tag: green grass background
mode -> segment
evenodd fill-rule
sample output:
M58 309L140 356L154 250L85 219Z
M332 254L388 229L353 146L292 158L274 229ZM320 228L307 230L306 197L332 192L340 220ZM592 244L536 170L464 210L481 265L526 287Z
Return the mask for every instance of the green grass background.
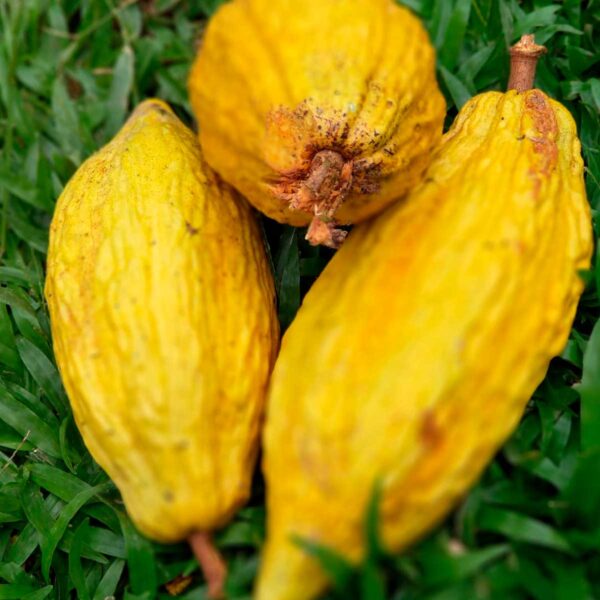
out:
M42 295L48 226L57 196L78 165L116 132L132 107L145 97L156 95L170 102L185 121L192 123L184 84L197 37L220 0L0 0L0 600L168 598L164 584L180 574L193 576L182 598L205 599L204 584L186 546L161 546L146 541L131 526L115 489L87 454L76 431L53 358L46 307ZM376 543L376 510L365 517L371 552L357 571L325 551L314 548L339 584L329 597L346 599L443 600L497 599L582 600L600 598L600 327L593 329L600 313L600 268L586 274L588 283L568 345L535 394L518 429L480 481L445 524L404 556L385 556ZM600 36L599 2L532 0L405 0L423 18L439 53L438 76L450 106L449 121L468 98L480 90L504 88L508 73L507 47L527 31L550 49L538 69L537 85L568 106L578 123L585 158L588 195L594 212L600 202ZM303 294L331 256L331 251L307 247L301 231L265 222L277 276L280 317L285 326L291 321ZM249 598L264 533L264 490L258 477L252 501L216 539L230 564L229 597Z

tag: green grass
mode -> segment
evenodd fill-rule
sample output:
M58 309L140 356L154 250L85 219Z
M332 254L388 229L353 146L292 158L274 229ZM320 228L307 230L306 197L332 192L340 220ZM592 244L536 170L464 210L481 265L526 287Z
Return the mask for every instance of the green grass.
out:
M0 600L82 599L99 600L112 596L130 599L168 598L164 584L180 574L193 576L182 598L204 599L205 588L187 547L154 545L140 536L128 521L116 491L87 454L75 428L53 359L47 313L42 294L48 226L57 195L82 160L113 136L134 104L154 94L170 102L182 118L192 124L184 83L197 36L220 0L0 0L0 593ZM451 600L492 599L586 600L600 597L600 326L593 329L600 313L600 268L591 271L569 344L535 394L518 429L475 488L443 526L404 556L385 556L377 546L375 501L365 520L370 549L366 563L356 571L322 548L306 547L321 558L338 583L337 599ZM537 85L568 106L578 123L587 165L587 191L594 210L600 203L600 79L590 76L600 68L600 3L498 0L411 0L405 2L423 17L439 52L439 77L450 107L449 121L467 98L481 90L504 88L508 72L507 47L524 32L533 31L550 52L540 63ZM288 325L303 295L332 253L307 246L300 231L265 222L276 267L281 321ZM264 533L264 491L258 478L251 502L217 538L230 566L230 598L249 598Z

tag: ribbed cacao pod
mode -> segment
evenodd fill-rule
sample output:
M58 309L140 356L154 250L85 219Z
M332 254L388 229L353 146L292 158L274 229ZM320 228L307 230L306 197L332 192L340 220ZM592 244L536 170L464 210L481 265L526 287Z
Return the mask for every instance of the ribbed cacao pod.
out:
M364 554L363 521L367 505L378 481L381 487L380 522L382 540L389 550L400 551L442 519L479 475L518 422L531 395L544 376L549 363L564 347L584 285L578 271L589 267L592 250L592 233L576 126L568 111L539 90L491 92L476 96L463 107L450 131L445 135L422 184L403 201L368 223L357 226L311 289L284 339L272 378L267 411L264 466L268 488L268 534L256 596L257 600L309 600L325 587L326 577L318 562L294 542L294 536L332 548L354 562Z
M157 541L172 542L222 526L247 499L255 461L267 382L278 345L278 328L274 306L274 285L261 234L250 207L204 165L196 138L161 101L149 100L140 105L116 137L80 167L59 198L51 228L46 289L57 361L84 443L120 489L128 512L141 531Z
M277 0L235 0L222 6L210 21L189 79L190 100L200 124L200 138L208 163L264 213L281 222L299 226L311 223L307 239L335 247L345 233L334 228L334 223L354 223L372 216L411 189L420 179L429 162L432 149L439 141L444 117L444 101L436 83L434 51L418 18L391 0Z

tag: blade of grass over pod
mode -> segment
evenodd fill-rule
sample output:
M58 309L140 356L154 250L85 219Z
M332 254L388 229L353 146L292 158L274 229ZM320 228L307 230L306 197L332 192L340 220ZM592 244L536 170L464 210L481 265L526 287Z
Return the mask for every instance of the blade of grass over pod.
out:
M360 578L360 582L361 598L372 600L385 600L387 599L385 587L385 582L381 570L375 562L368 561L362 568Z
M379 513L382 496L382 484L379 479L373 487L373 491L365 514L365 537L367 553L367 560L375 561L384 554L383 549L381 545L379 533Z
M354 574L354 568L344 557L332 550L322 545L295 536L291 539L296 545L319 561L320 565L328 574L337 589L341 590L347 587Z

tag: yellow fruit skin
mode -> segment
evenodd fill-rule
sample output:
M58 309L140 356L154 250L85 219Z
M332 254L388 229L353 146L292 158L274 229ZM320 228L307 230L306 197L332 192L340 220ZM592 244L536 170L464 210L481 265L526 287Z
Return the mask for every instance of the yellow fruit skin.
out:
M119 487L130 516L143 533L164 543L179 540L196 530L210 530L225 523L247 497L256 454L266 388L278 341L273 282L260 231L249 207L205 167L196 138L164 103L152 99L140 105L115 139L81 166L60 196L51 227L46 288L56 357L78 426L90 452Z
M465 105L436 153L423 184L403 203L395 205L372 222L357 226L308 294L294 322L285 335L272 378L267 407L264 468L268 487L268 536L256 597L260 600L304 600L315 597L325 586L325 576L315 561L289 540L293 534L328 546L356 562L363 555L363 515L378 478L382 483L381 534L386 547L398 552L440 520L472 484L517 423L531 395L544 376L550 359L563 349L583 286L577 271L589 267L592 248L590 213L585 195L582 160L574 122L566 109L536 89L520 94L491 92L475 97Z
M189 78L190 101L200 124L200 140L209 164L265 214L278 221L300 226L310 223L311 215L300 210L289 210L288 204L307 175L314 153L326 149L338 151L352 167L352 187L335 216L339 222L354 223L372 216L413 187L420 179L441 136L446 104L436 84L434 51L420 22L407 10L396 5L392 0L280 0L235 0L222 6L211 20Z

